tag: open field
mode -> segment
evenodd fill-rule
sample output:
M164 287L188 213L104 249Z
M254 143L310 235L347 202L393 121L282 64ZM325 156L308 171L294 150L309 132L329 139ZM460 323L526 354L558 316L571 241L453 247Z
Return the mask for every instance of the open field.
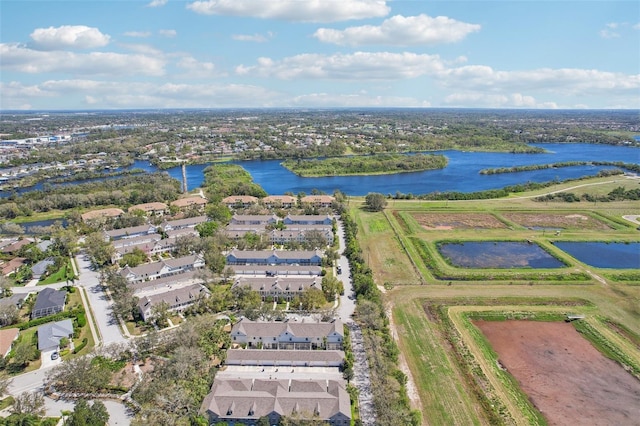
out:
M550 424L596 424L600 423L625 424L640 418L640 382L613 361L605 357L577 332L572 324L564 322L510 321L488 321L480 320L473 322L482 332L498 355L500 364L516 378L521 388Z
M414 407L422 411L424 424L545 424L545 418L531 403L514 378L498 368L493 350L486 344L479 344L484 338L465 315L476 310L495 311L497 315L514 310L537 311L537 315L577 313L586 315L584 323L597 330L596 347L603 353L619 355L617 363L640 365L640 284L637 271L610 270L589 267L553 246L552 242L559 238L553 230L533 230L526 227L561 228L562 241L640 241L640 234L633 223L623 220L622 215L639 214L637 201L585 203L534 202L528 193L502 200L452 201L391 200L383 213L363 212L353 198L350 207L359 227L358 234L364 258L372 269L378 285L388 282L395 286L384 294L392 316L399 347L407 363ZM547 270L527 269L518 271L455 268L445 262L436 250L436 241L533 241L569 265L551 274ZM537 195L579 185L581 190L626 185L638 185L637 181L620 178L618 182L603 178L565 184L537 191ZM479 222L505 225L477 226ZM618 424L633 424L620 420Z

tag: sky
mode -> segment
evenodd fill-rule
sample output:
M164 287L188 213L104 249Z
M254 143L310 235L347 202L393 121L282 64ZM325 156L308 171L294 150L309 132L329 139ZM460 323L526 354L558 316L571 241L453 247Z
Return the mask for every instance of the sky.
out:
M0 0L0 110L67 110L201 108L281 108L390 107L565 109L640 109L640 1L475 0L180 0L60 0L56 1Z

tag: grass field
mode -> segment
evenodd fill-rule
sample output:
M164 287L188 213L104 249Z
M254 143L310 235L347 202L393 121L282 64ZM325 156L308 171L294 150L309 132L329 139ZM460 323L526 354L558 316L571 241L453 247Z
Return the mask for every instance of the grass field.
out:
M359 241L378 285L388 282L395 286L385 294L400 349L410 372L412 405L422 411L424 424L539 424L545 421L529 403L509 374L500 376L485 345L479 344L477 337L464 319L464 312L495 309L497 315L511 307L485 301L495 299L514 298L520 310L540 312L579 312L587 315L584 323L597 328L602 352L609 346L622 354L631 363L640 364L640 284L635 276L625 282L612 279L632 272L591 268L557 249L550 242L559 237L554 232L528 229L538 212L542 222L556 223L566 221L560 237L565 241L640 241L640 234L635 225L622 219L622 215L640 214L638 201L586 203L536 202L530 196L561 190L577 193L605 194L618 186L637 187L638 180L602 178L564 184L500 200L458 201L390 201L384 213L363 212L352 198L350 207L359 227ZM465 241L530 240L539 244L568 263L562 274L582 274L588 278L578 281L568 281L562 277L542 280L531 279L536 269L526 269L527 279L522 281L516 276L496 281L478 275L478 271L451 267L435 252L429 250L430 261L426 261L415 241L421 241L428 247L435 247L436 241L453 240ZM506 225L473 228L473 221L460 221L464 226L441 229L423 226L429 221L444 221L450 214L453 222L465 216L494 223L494 219ZM451 305L447 321L438 321L425 307L426 301L436 304ZM431 261L452 275L446 280L435 279ZM585 301L581 306L567 306L565 301L578 299ZM588 226L580 227L579 216L583 217ZM494 271L508 276L511 271Z

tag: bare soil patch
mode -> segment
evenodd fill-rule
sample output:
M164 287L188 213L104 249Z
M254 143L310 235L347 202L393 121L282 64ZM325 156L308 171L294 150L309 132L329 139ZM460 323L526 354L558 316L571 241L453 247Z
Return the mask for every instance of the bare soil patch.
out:
M455 213L451 214L447 213L412 213L413 218L424 228L428 230L472 229L495 229L506 228L505 224L492 215L480 213Z
M525 227L529 228L538 227L550 228L573 229L571 228L598 230L604 230L611 229L608 225L587 215L579 214L565 214L543 213L502 213L505 218Z
M558 322L516 321L473 321L487 338L498 355L500 364L516 378L521 388L551 425L637 425L640 418L640 382L615 362L605 357L577 332L571 324Z

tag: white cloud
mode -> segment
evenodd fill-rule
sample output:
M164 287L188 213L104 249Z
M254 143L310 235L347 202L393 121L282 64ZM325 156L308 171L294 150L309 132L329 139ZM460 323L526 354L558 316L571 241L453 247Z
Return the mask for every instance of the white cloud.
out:
M185 73L179 77L181 78L196 79L208 78L225 76L225 74L218 71L214 63L210 62L201 62L192 57L191 56L180 58L175 65Z
M259 34L257 33L252 35L244 34L236 34L232 35L232 39L238 41L242 41L255 42L262 43L267 41L273 37L273 33L269 32L265 35Z
M164 74L165 61L161 58L139 54L124 54L108 52L96 52L81 54L70 52L54 52L33 50L17 44L0 44L0 54L3 58L0 69L35 74L55 72L56 73L67 73L75 75L117 75L121 76L134 75L160 76Z
M168 0L152 0L151 2L147 4L147 7L159 7L163 6L167 4Z
M132 52L145 55L159 57L163 56L165 53L149 44L135 43L120 43L119 46Z
M560 69L543 68L534 70L514 71L497 71L488 66L471 65L444 70L435 75L445 87L462 88L502 91L535 91L561 94L565 96L590 95L597 93L614 95L618 94L631 93L640 89L640 74L631 75L595 70L566 68Z
M235 68L238 75L255 75L263 77L274 77L287 80L300 78L315 79L370 80L387 80L414 78L425 74L443 71L443 64L438 55L417 54L408 52L400 53L377 52L357 52L350 54L337 54L329 56L318 54L303 54L285 58L277 61L269 58L259 58L257 64L253 66L247 66L241 65Z
M110 36L101 33L99 29L80 25L78 26L67 26L43 28L35 29L30 35L36 47L43 50L60 50L72 48L75 49L83 49L101 47L107 45L110 40Z
M158 31L159 34L164 37L171 38L175 37L177 35L177 31L172 29L162 29Z
M33 104L43 98L60 98L64 97L78 99L77 103L82 102L89 108L156 108L160 106L164 108L206 108L229 107L271 107L281 94L258 86L230 84L226 85L206 84L187 84L165 83L161 84L136 82L81 80L50 80L34 86L26 86L19 83L0 84L3 96L0 100L0 109L16 109L28 103Z
M288 106L319 107L430 107L429 102L421 101L411 97L391 96L370 96L365 93L349 94L310 93L294 97L289 102Z
M381 25L377 26L370 25L351 27L341 30L321 28L314 33L314 37L323 42L341 45L347 45L354 46L374 44L403 46L410 45L428 45L457 42L463 39L470 33L480 30L480 25L462 22L444 16L432 17L422 14L417 16L405 17L401 15L397 15L383 21Z
M634 25L633 28L633 29L638 30L640 30L640 23L638 23Z
M603 38L608 39L619 38L620 36L620 34L614 31L608 30L609 29L604 29L600 31L599 30L599 35Z
M129 31L124 33L124 35L128 37L145 38L151 36L151 32L147 31Z
M453 94L446 96L444 100L445 104L454 107L467 107L471 106L475 107L494 108L525 108L548 109L557 109L558 105L554 102L537 102L533 96L523 95L519 93L503 94L490 94L478 92L458 92Z
M390 9L386 4L386 0L202 0L188 4L187 8L199 14L214 15L225 15L253 17L267 19L277 19L298 22L331 22L387 16Z

